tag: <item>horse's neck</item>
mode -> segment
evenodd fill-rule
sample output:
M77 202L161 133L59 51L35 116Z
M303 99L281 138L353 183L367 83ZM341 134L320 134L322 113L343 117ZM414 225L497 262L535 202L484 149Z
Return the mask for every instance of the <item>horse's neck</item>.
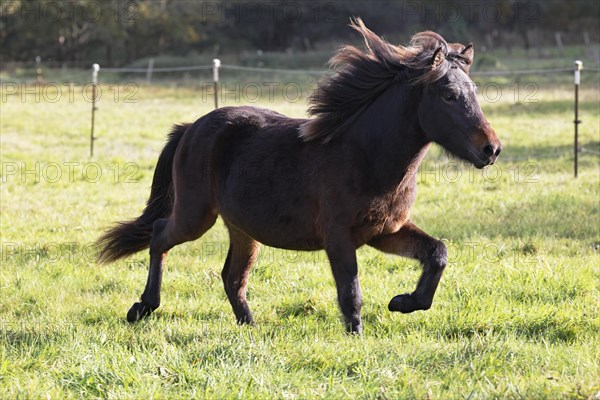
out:
M372 180L381 190L386 191L400 185L410 183L429 147L429 143L422 132L418 122L418 111L419 95L404 83L403 86L391 86L364 111L350 130L347 136L351 141L358 142L365 150L371 170Z

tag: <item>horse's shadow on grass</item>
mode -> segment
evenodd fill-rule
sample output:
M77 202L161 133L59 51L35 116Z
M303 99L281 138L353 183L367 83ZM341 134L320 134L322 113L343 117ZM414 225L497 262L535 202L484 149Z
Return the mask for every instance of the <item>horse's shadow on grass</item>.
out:
M0 332L0 340L11 347L15 347L22 348L22 347L39 345L48 342L55 342L66 336L64 333L56 332L42 332L25 328L24 330L8 329L2 329Z
M552 318L535 318L523 318L496 324L481 324L477 323L472 325L462 324L448 325L438 331L440 335L450 340L455 340L468 339L492 334L498 336L502 336L509 335L516 338L538 342L544 341L548 343L573 343L577 338L577 327L574 325L565 321L558 321Z

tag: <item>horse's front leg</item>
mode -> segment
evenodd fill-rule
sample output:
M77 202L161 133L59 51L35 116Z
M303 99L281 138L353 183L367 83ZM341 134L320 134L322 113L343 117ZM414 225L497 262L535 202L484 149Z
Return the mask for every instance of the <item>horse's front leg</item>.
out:
M404 313L408 313L418 310L426 310L430 308L439 282L447 262L447 252L446 247L442 242L431 237L417 227L409 220L399 231L393 234L379 236L371 240L368 244L373 247L387 253L390 253L419 260L422 265L423 270L414 293L408 293L395 296L388 305L389 311L398 311Z
M361 308L362 300L362 295L358 275L358 269L356 257L356 249L352 241L348 237L345 241L341 235L329 238L326 248L336 285L339 305L345 321L347 331L351 333L362 334Z

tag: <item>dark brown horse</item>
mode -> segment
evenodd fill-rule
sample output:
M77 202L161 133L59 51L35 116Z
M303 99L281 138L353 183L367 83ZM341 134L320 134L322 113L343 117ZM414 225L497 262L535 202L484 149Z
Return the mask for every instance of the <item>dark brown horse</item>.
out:
M133 304L126 318L133 322L148 315L159 306L162 273L167 252L176 245L199 238L212 226L220 214L230 232L230 247L222 272L225 290L239 323L253 323L246 297L249 272L257 257L261 243L278 248L310 251L324 249L328 256L337 288L339 303L348 331L361 332L361 289L359 284L356 249L366 244L382 251L416 259L422 263L423 271L414 293L395 296L389 303L389 310L406 313L429 309L446 263L447 253L443 243L429 236L411 222L409 212L415 198L416 172L431 143L438 143L452 154L481 168L494 162L501 150L501 145L478 105L474 85L468 75L473 56L472 45L448 44L438 33L426 32L415 35L407 47L388 44L357 20L351 26L365 38L366 51L350 46L341 48L331 62L338 72L320 86L310 98L310 112L314 119L293 119L269 110L252 107L225 107L212 111L192 124L178 125L173 129L157 163L150 196L143 214L135 220L118 224L100 239L100 261L110 262L150 247L150 261L148 279L140 302Z

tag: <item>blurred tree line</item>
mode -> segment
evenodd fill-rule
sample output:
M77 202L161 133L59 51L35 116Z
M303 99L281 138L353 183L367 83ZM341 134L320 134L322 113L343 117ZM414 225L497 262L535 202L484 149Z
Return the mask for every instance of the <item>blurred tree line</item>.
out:
M556 0L468 0L461 1L339 0L238 0L234 1L144 0L2 0L0 19L0 56L2 61L30 61L39 55L43 60L69 63L98 62L106 66L118 66L128 64L139 58L159 55L230 54L244 50L281 51L305 51L350 38L351 32L345 28L350 16L361 16L370 28L394 41L405 42L410 34L425 29L438 31L452 41L474 42L479 46L528 47L554 43L556 32L574 35L580 44L590 39L597 42L600 20L600 2L593 0L562 1Z

